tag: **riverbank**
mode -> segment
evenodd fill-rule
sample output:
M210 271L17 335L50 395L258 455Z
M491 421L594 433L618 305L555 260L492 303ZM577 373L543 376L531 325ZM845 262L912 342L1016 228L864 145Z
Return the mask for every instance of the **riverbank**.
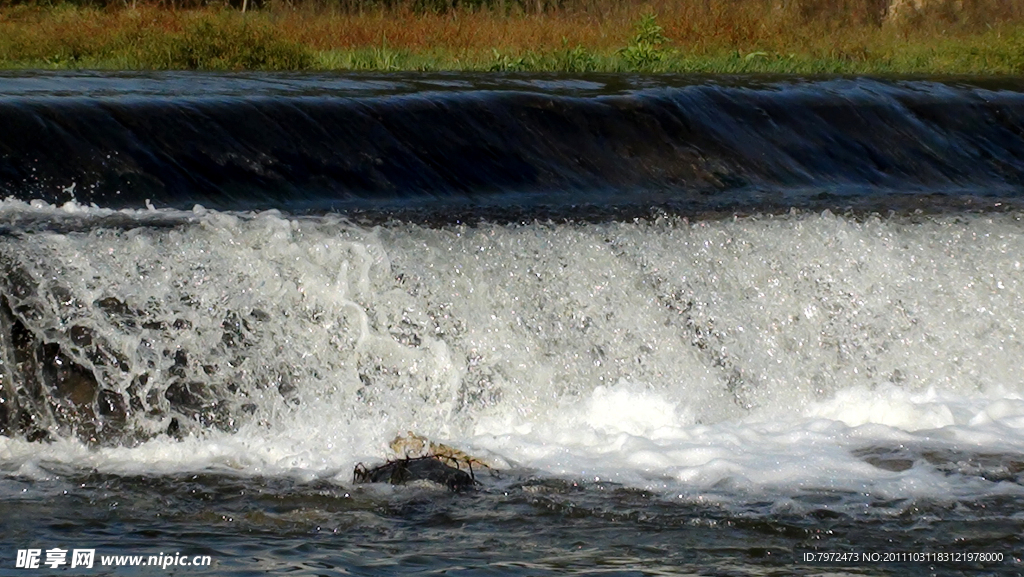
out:
M179 10L148 5L100 8L66 5L49 7L29 5L0 7L0 68L280 70L414 70L608 72L866 74L1024 74L1024 19L1013 5L1001 11L986 10L978 1L965 7L896 12L897 3L873 9L850 2L815 11L798 2L733 1L715 0L698 5L671 3L631 5L596 2L582 6L529 12L519 9L455 9L423 12L410 5L359 11L301 5L275 5L248 12L220 7Z

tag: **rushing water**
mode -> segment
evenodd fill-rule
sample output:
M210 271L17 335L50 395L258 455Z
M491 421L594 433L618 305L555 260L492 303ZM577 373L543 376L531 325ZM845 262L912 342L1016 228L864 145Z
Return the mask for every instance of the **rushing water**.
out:
M19 549L96 549L95 567L64 569L83 574L333 574L563 575L1019 574L1022 570L1024 507L1024 85L970 80L946 82L843 79L497 76L96 75L27 73L0 78L0 354L0 574L46 573L17 567ZM432 486L354 485L353 466L384 461L391 438L409 431L458 448L495 465L475 492L454 493ZM210 556L212 567L102 567L101 555L161 555L173 559Z

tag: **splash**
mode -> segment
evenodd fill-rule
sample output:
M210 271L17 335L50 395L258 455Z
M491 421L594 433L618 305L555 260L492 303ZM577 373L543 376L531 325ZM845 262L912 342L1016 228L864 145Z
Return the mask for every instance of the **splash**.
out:
M355 461L381 459L391 438L410 430L511 467L647 486L705 491L724 486L771 487L794 482L852 492L867 482L883 494L1006 489L1024 449L1024 386L1019 373L1024 234L1017 214L852 219L825 213L690 222L678 219L622 223L452 226L435 230L408 223L368 228L335 217L295 218L276 213L240 214L198 211L172 225L28 231L0 238L4 306L3 391L7 434L0 449L8 466L30 469L49 459L110 470L188 470L211 467L254 474L287 473L348 479ZM976 480L965 485L941 479L952 468ZM20 439L35 433L55 441L43 448Z

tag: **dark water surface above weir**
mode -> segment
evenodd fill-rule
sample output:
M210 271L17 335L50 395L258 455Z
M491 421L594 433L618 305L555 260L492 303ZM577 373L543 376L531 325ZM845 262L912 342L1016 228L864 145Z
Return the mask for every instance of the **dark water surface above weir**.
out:
M447 74L354 76L163 74L100 75L81 73L40 74L7 74L0 83L0 195L62 203L71 199L108 208L144 207L147 200L159 207L247 210L419 212L425 217L529 218L539 215L603 218L656 206L688 216L713 211L757 212L792 208L876 210L985 206L1016 200L1022 183L1024 101L1016 81L891 81L860 79L731 78L612 76L583 77Z
M1017 79L924 79L416 74L271 74L7 72L0 79L0 575L259 575L1020 575L1024 569L1024 81ZM401 456L390 441L411 432L475 456L478 488L458 493L424 482L401 486L354 483L354 468ZM92 567L71 567L74 549L95 551Z

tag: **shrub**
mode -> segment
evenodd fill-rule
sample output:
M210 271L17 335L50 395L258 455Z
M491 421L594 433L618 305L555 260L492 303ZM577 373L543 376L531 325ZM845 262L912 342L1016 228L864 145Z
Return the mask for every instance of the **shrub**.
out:
M653 69L670 55L670 51L663 45L670 40L663 34L663 28L657 22L654 13L646 13L635 25L635 36L627 46L618 52L631 68L642 71L649 71Z
M228 13L212 18L204 18L189 24L182 33L171 39L164 67L173 69L292 70L309 68L313 62L313 55L309 49L301 45L276 38L269 27L255 20Z

